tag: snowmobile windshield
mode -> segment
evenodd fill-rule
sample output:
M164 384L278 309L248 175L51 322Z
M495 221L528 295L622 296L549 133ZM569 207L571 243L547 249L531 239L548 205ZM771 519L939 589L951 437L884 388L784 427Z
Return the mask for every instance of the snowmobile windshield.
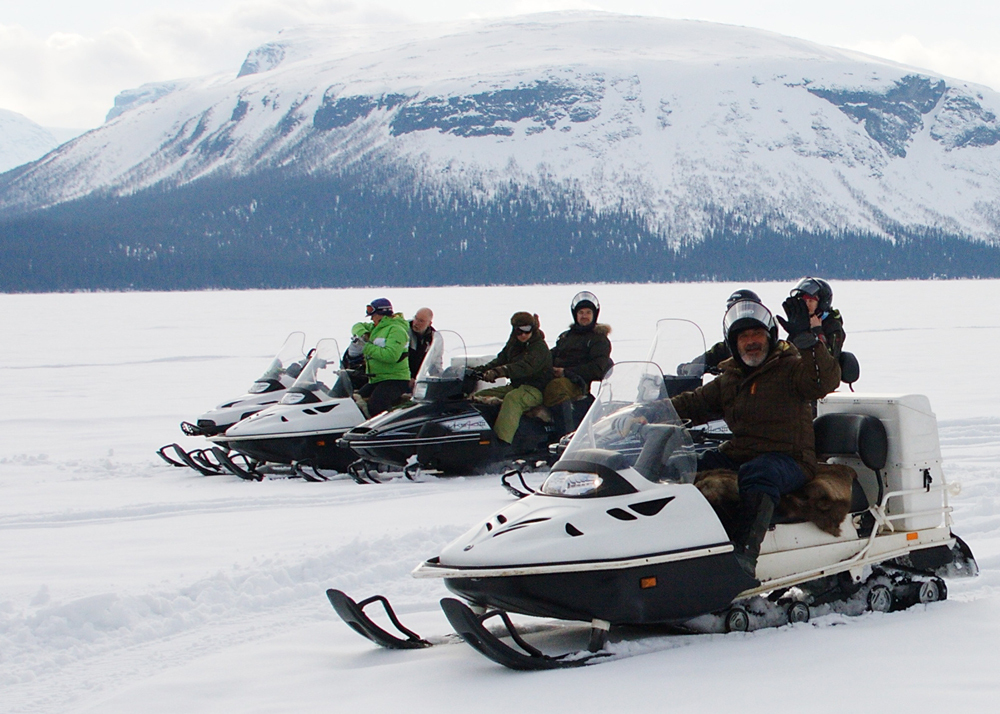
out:
M705 354L707 349L703 330L695 323L685 319L666 318L657 321L653 340L646 360L660 366L669 396L701 386L702 378L706 371Z
M281 404L296 404L326 401L336 398L349 397L352 393L349 377L339 369L341 354L337 340L328 338L319 341L308 362L281 400Z
M432 401L453 396L461 396L461 385L466 375L467 363L467 354L465 342L458 333L446 330L436 330L433 335L431 343L415 379L413 398L417 401Z
M247 393L254 394L260 394L287 388L297 376L307 361L304 349L305 336L303 332L292 332L286 339L283 345L266 370L251 386Z
M697 464L696 454L691 437L667 396L667 387L658 365L650 362L622 362L614 365L602 381L595 400L563 454L562 460L586 462L597 458L607 462L612 454L618 455L614 460L616 470L631 465L646 478L656 482L693 482Z

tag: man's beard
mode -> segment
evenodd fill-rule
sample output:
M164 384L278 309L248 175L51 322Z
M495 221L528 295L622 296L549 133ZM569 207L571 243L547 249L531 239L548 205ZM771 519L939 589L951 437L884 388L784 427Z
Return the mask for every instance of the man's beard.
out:
M766 346L762 350L756 351L752 354L748 354L745 350L741 349L740 352L740 358L746 366L753 368L760 366L765 360L768 354L768 350Z

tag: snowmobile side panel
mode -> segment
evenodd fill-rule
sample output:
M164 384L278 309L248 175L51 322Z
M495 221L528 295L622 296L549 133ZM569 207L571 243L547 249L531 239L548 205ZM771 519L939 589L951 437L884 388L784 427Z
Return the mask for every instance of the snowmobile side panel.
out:
M729 553L665 562L624 569L577 571L508 577L466 578L445 578L448 589L469 601L521 614L581 621L604 620L614 624L644 624L678 622L725 607L741 592L757 584L739 566L733 554Z

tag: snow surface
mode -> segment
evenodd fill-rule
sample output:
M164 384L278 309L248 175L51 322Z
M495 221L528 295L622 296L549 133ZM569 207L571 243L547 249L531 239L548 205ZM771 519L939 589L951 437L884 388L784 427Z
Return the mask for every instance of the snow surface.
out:
M1000 95L990 89L883 60L759 30L702 22L580 12L396 28L373 34L371 29L316 26L291 30L250 53L240 71L143 87L121 93L107 123L34 165L0 196L3 208L37 208L101 191L127 195L148 186L184 184L202 178L283 169L319 176L381 163L411 169L429 189L487 193L508 183L579 190L598 209L631 208L674 236L701 237L715 210L732 212L751 222L768 218L822 231L855 230L891 235L897 227L933 227L949 234L996 240L1000 235L1000 119ZM402 132L395 122L402 112L419 112L428 124ZM502 107L483 98L493 92L536 92ZM485 122L475 130L442 128L442 112L453 122ZM576 92L557 101L540 98L542 86ZM344 123L318 128L317 117L330 108ZM933 89L933 101L923 106L917 96ZM914 92L913 78L926 85Z
M1000 345L999 281L835 283L851 349L862 363L859 391L927 393L938 416L947 475L964 486L955 506L955 530L969 542L983 571L978 579L949 581L950 600L898 613L819 618L810 623L746 634L659 637L613 645L618 652L638 655L575 671L526 674L507 671L460 643L412 652L381 651L338 621L323 592L332 586L354 595L387 594L412 629L443 643L451 631L436 602L447 593L440 581L411 579L408 571L479 519L510 501L494 475L361 487L346 479L317 484L290 479L255 483L168 467L152 453L157 446L177 440L190 448L200 441L181 436L176 424L244 391L291 330L305 330L309 341L344 336L372 298L384 295L408 315L424 304L435 309L435 326L459 330L475 354L498 350L513 310L537 311L551 342L569 320L568 302L578 288L593 288L602 301L601 321L611 324L616 359L644 357L656 318L671 316L697 320L711 342L718 336L722 304L734 284L690 284L173 293L1 295L0 403L0 710L6 712L374 712L567 711L771 712L801 707L814 711L982 712L992 710L1000 693L995 654L1000 632L1000 418L991 364ZM778 305L789 284L752 285L770 305ZM580 631L546 636L551 646L580 646Z

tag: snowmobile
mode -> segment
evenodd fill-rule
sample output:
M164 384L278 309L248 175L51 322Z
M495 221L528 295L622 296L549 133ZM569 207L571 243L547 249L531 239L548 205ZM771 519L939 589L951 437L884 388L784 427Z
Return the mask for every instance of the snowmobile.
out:
M889 611L947 598L944 577L977 575L978 567L968 546L953 533L949 496L958 492L942 472L936 420L926 396L832 394L819 402L816 424L817 452L829 462L849 465L855 472L850 508L836 537L809 522L773 522L762 546L754 580L739 566L721 517L695 484L697 453L689 431L665 401L669 389L657 364L618 363L602 383L597 399L539 491L497 511L412 571L416 578L442 578L446 587L462 599L444 598L440 605L458 635L485 656L512 669L531 670L579 666L616 656L610 629L693 632L731 632L802 621L831 611L854 615L869 611ZM384 647L415 648L431 644L403 627L381 595L357 603L338 589L326 593L340 616L355 630ZM577 651L552 655L529 643L514 625L509 613L590 624L590 645ZM381 602L402 637L378 626L364 610L373 602ZM642 408L656 400L656 410Z
M484 386L470 369L487 361L489 357L469 358L463 339L456 332L437 330L415 380L411 405L385 412L346 433L342 443L357 453L363 461L407 469L407 474L415 470L464 475L494 472L501 465L517 459L546 460L549 454L548 447L558 436L553 425L527 415L523 415L512 445L508 445L496 438L492 428L500 406L480 403L469 398L472 393ZM364 463L357 466L363 471Z
M357 457L350 449L338 445L338 440L350 429L364 422L365 418L353 397L353 389L350 374L339 368L341 356L337 340L328 338L319 341L308 362L278 403L259 411L229 427L224 433L210 436L208 440L215 444L214 457L227 470L245 479L261 480L267 471L267 464L289 464L293 474L313 481L328 480L322 470L344 471Z
M297 331L289 334L283 345L262 375L256 379L244 395L222 403L200 416L193 422L181 421L180 428L185 435L211 437L221 434L237 422L267 407L278 403L287 389L292 385L307 361L304 350L305 334ZM205 474L222 473L221 466L209 455L211 451L204 449L187 451L175 443L160 448L156 453L170 465L193 468Z

